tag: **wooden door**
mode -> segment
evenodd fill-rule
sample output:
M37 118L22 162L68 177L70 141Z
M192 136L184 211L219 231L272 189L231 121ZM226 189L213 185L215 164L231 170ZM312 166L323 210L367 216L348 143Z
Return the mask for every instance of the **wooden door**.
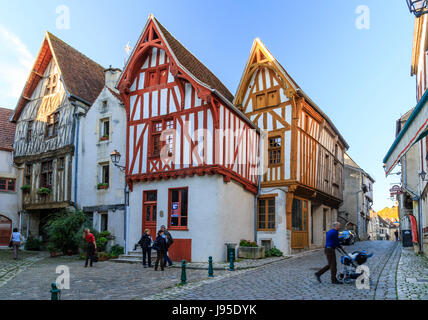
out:
M291 249L301 249L309 247L308 230L308 201L303 199L294 198L292 208L292 221L291 244Z
M0 246L8 246L9 244L11 234L12 230L12 221L8 218L4 216L0 216Z
M157 232L157 191L145 191L143 194L143 202L142 225L142 232L143 234L145 229L149 229L154 242Z

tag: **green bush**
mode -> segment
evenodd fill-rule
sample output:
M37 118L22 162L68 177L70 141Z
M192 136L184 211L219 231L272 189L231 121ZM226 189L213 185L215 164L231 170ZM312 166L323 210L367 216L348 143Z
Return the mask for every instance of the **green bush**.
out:
M112 246L110 250L110 256L112 257L116 257L122 254L124 254L124 247L120 246L116 244L117 245Z
M278 249L274 247L274 248L269 249L271 250L266 251L265 255L266 257L270 257L274 256L279 257L283 256L283 252L282 252Z
M59 250L66 254L68 250L76 251L79 246L80 239L76 237L76 233L87 221L87 216L81 211L65 211L65 210L56 214L48 221L46 225L45 230L48 236L49 243Z
M242 240L241 239L239 247L240 246L241 247L258 247L257 243L256 242L252 242L248 240Z
M111 236L111 233L107 230L105 231L100 232L99 236L102 237L103 237L107 238Z
M34 251L40 251L41 245L42 247L42 242L39 240L35 238L29 237L25 243L24 248L25 250Z
M97 247L97 251L100 252L101 252L105 251L108 240L107 238L100 236L99 237L95 237Z

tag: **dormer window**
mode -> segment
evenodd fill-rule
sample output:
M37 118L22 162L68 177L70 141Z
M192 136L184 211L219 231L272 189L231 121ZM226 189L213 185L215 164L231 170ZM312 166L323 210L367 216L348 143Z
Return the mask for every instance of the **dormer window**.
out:
M160 85L164 85L168 83L168 69L165 67L162 68L154 69L147 71L147 75L145 81L145 88Z
M56 92L57 82L57 75L52 75L47 78L45 92L44 96L53 94Z

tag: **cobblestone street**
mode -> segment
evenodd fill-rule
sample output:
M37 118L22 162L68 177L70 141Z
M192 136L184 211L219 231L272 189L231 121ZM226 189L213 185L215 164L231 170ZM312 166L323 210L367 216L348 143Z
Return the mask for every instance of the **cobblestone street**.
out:
M55 273L58 265L67 265L70 269L70 289L62 291L61 300L106 299L185 300L189 299L208 300L286 299L325 300L369 300L428 299L427 289L428 283L428 259L415 255L411 249L402 249L400 243L385 241L357 242L354 246L346 247L347 252L364 249L375 255L366 264L370 269L370 289L357 289L355 284L331 285L328 272L322 276L322 284L318 283L313 274L327 262L322 250L307 253L259 267L234 271L223 271L215 270L215 278L208 278L207 270L199 270L191 269L187 271L188 284L179 287L181 268L167 268L164 272L144 269L138 264L122 264L110 262L98 262L94 268L83 268L84 262L74 257L49 258L43 253L34 254L24 253L18 261L11 260L9 251L0 252L1 257L0 274L0 299L50 299L50 285L60 275ZM342 265L338 264L338 271L342 270Z

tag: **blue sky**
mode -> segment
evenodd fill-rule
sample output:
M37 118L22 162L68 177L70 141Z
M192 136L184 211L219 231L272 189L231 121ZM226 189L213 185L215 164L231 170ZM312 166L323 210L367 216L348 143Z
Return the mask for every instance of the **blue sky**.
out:
M210 69L215 73L231 92L235 93L254 38L258 36L300 86L332 120L350 145L349 154L360 166L376 179L374 209L379 210L394 203L389 200L388 190L393 182L398 182L398 176L386 179L382 166L382 160L394 139L396 119L416 104L415 91L415 79L410 76L410 66L414 18L409 12L404 0L308 0L304 1L278 0L255 1L251 0L206 1L200 0L157 0L147 1L125 0L120 1L106 0L60 0L17 0L0 2L0 107L14 108L39 49L46 29L103 66L124 67L124 47L129 42L131 47L135 44L151 12L165 27ZM70 14L70 29L57 29L57 8L62 5L68 6ZM362 4L370 10L369 29L356 28L356 21L360 15L355 10Z

